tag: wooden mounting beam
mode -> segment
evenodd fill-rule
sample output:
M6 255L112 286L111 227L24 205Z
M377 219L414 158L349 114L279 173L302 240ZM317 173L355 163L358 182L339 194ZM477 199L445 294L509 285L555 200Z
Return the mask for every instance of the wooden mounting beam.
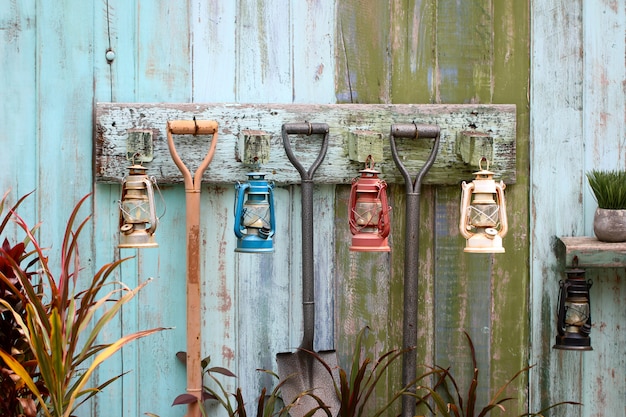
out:
M264 153L265 163L257 169L268 174L267 178L279 184L300 183L300 175L290 163L284 151L281 136L281 124L299 122L328 123L330 131L329 149L315 176L315 182L322 184L348 184L357 174L364 164L350 160L349 141L360 131L381 132L383 136L383 161L376 161L376 167L388 183L404 183L403 179L392 159L389 143L390 125L402 123L435 124L441 128L441 139L437 159L424 179L425 184L455 184L471 180L483 153L491 155L490 170L509 185L516 182L516 105L329 104L325 105L299 104L179 104L97 103L95 111L95 180L101 183L120 183L125 175L130 164L129 155L138 154L149 175L154 176L160 184L182 183L182 177L171 159L167 145L165 128L167 120L216 120L219 126L218 144L214 157L203 178L205 183L233 183L246 179L246 173L256 170L241 161L243 136L248 131L261 132L270 137L269 159ZM429 154L431 141L412 141L408 139L397 139L398 152L408 170L414 175L418 173ZM178 153L190 167L204 158L210 137L181 137ZM315 137L294 136L291 143L295 153L305 167L317 157L319 147Z

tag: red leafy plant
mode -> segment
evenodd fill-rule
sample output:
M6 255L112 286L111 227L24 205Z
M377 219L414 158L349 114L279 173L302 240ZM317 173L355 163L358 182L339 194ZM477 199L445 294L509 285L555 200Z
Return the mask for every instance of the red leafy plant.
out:
M210 366L210 356L201 361L203 379L211 381L210 385L204 385L201 400L191 394L186 393L178 395L171 406L184 405L199 401L201 416L207 417L206 402L216 402L226 412L229 417L246 417L250 414L259 417L288 417L290 410L300 397L307 395L312 396L320 405L306 413L304 417L311 417L319 410L325 410L328 416L331 417L328 409L319 398L308 392L303 392L295 398L291 404L284 404L280 393L280 389L284 382L279 382L270 392L264 386L256 402L256 414L246 406L241 388L238 387L234 393L229 393L220 378L236 378L235 374L226 368L218 366ZM182 363L186 363L186 352L178 352L176 356ZM270 370L258 369L259 372L267 373L278 380L278 375ZM156 414L145 413L150 417L160 417Z
M352 356L349 368L339 367L338 374L340 379L335 382L335 390L340 401L340 407L336 417L379 417L385 415L391 415L393 406L405 395L410 395L411 389L421 381L428 380L437 372L430 370L420 375L403 387L393 392L387 400L382 401L374 399L374 395L381 385L387 383L386 377L391 371L392 365L405 354L415 349L414 348L400 349L401 348L392 349L383 353L377 358L365 348L364 339L371 328L365 326L358 332L352 351ZM334 370L315 352L307 351L323 364L329 374L333 375Z
M0 304L0 350L11 353L15 359L19 361L27 372L36 380L38 373L37 365L27 340L14 317L13 310L22 317L26 315L24 290L13 270L12 265L20 265L30 280L35 273L30 271L37 258L25 250L28 240L12 244L5 238L0 249L0 298L10 305L13 311ZM38 410L36 398L24 383L2 359L0 359L0 415L6 417L35 417ZM8 191L0 201L0 214L4 215L0 223L0 236L5 235L5 229L10 220L12 215L29 194L22 197L4 213L9 193ZM44 397L48 396L42 381L37 381L38 388ZM41 285L34 285L35 292L39 297L44 296Z
M32 255L37 267L38 283L33 282L33 274L24 269L19 262L24 256L16 258L17 248L0 249L5 265L4 270L0 272L0 282L20 299L18 308L3 296L0 300L0 308L11 313L17 329L23 336L32 359L25 361L14 348L10 350L0 349L0 359L12 372L11 378L21 387L27 388L40 415L47 417L71 417L78 407L121 376L116 376L96 386L91 386L90 378L98 367L126 344L164 329L159 327L130 334L112 342L101 342L98 337L103 329L120 311L150 280L145 281L133 290L111 279L118 266L128 258L105 264L89 280L79 279L80 265L78 254L78 238L91 216L77 222L78 210L90 195L86 195L78 202L69 218L62 241L58 274L53 273L42 248L25 222L14 210L10 210L10 217L26 235L24 246L33 246ZM79 286L79 282L86 282L84 289Z
M417 386L417 394L410 394L415 396L418 404L424 405L434 415L440 415L444 417L485 417L493 411L499 411L501 415L511 415L506 413L505 404L517 399L505 395L507 387L521 375L530 370L533 366L527 366L517 372L495 391L488 403L481 407L477 403L478 377L479 372L474 345L468 333L464 332L468 342L473 368L473 376L465 397L462 393L456 380L449 367L445 368L438 366L430 367L438 376L437 381L434 387L424 386ZM539 411L522 413L519 417L543 416L545 412L553 408L567 404L581 406L580 402L564 401L549 406ZM427 392L426 396L420 397L420 392ZM435 405L430 404L430 398Z

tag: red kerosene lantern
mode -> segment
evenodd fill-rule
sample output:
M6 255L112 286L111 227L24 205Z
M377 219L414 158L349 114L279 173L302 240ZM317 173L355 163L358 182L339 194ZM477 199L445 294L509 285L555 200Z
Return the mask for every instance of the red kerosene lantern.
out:
M388 204L386 191L387 185L385 181L378 178L379 171L374 169L374 163L369 156L365 168L360 171L361 176L353 179L349 202L349 221L351 232L353 236L350 250L364 252L386 252L391 251L387 241L390 230L389 210L391 209Z

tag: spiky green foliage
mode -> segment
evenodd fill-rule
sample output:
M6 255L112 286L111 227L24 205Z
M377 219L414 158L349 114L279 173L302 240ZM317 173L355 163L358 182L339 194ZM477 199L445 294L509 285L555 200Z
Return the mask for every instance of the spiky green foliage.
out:
M457 382L450 369L437 366L431 368L439 377L434 387L424 386L418 386L418 393L426 391L433 402L435 406L430 406L429 398L415 395L419 404L423 404L430 410L433 415L439 415L445 417L485 417L495 410L501 411L498 415L511 415L506 413L505 404L511 401L516 401L514 397L506 396L506 391L510 384L521 375L530 370L532 366L525 367L517 372L501 386L496 390L487 404L480 406L477 402L478 378L479 372L474 345L468 333L464 332L468 342L473 368L473 377L465 396L461 391ZM551 405L540 411L521 414L519 417L534 416L539 417L552 408L566 404L581 405L580 403L565 401Z
M235 393L229 393L221 380L222 377L235 378L235 374L223 367L210 367L210 356L201 361L203 378L212 381L211 386L207 385L203 387L202 399L200 400L194 395L185 393L177 396L172 405L186 405L199 401L201 416L207 417L207 412L205 406L205 401L216 401L226 412L229 417L247 417L249 412L246 406L241 388L237 388ZM316 399L319 405L304 416L310 417L321 409L325 409L328 416L331 415L320 399L307 392L302 392L291 404L283 404L280 390L285 381L281 381L268 393L267 389L263 387L256 403L256 417L288 417L290 409L301 396L309 395ZM181 362L186 363L186 352L178 352L177 357ZM268 370L260 369L258 371L266 373L278 380L278 375ZM158 417L158 415L151 413L145 413L151 417Z
M15 275L11 265L16 264L25 271L30 280L35 274L30 270L36 260L31 253L26 251L28 239L18 242L11 242L5 237L0 249L0 298L6 301L16 313L22 317L26 316L24 289ZM35 417L38 410L36 399L34 395L23 382L1 358L0 361L0 416L9 417ZM12 353L13 357L22 364L25 370L35 379L39 374L37 365L27 340L14 317L12 311L0 305L0 349ZM0 201L0 212L3 216L0 226L0 237L5 236L5 229L13 214L29 194L22 197L11 207L5 211L5 207L9 194L8 190ZM48 396L42 382L37 386L44 396ZM43 297L43 290L41 285L35 285L36 292Z
M379 402L372 401L377 388L380 388L380 384L386 384L388 373L392 364L405 353L414 349L393 349L386 352L375 360L373 354L365 349L364 340L369 330L367 326L359 330L352 352L352 356L349 370L340 366L338 371L339 381L335 381L335 389L340 402L340 407L337 417L378 417L382 415L386 415L394 404L405 395L409 395L410 388L414 387L419 381L428 380L430 376L437 373L431 370L419 376L405 387L394 392L390 398L385 401ZM316 352L306 351L323 364L329 374L333 376L333 370ZM424 398L428 397L427 393Z
M586 174L590 186L598 204L598 207L604 209L626 209L626 171L612 170L592 170Z
M100 343L98 337L107 324L119 313L122 306L130 301L148 281L133 289L111 280L113 272L125 259L106 264L97 271L84 288L79 287L78 237L91 217L84 218L75 228L77 216L81 206L89 196L85 196L75 207L68 221L61 247L60 269L58 274L53 274L42 248L22 218L13 212L12 218L23 231L34 248L33 252L41 275L42 284L46 289L44 297L31 282L29 274L11 256L5 258L24 293L25 316L16 311L7 300L0 299L0 305L11 312L27 342L38 368L38 374L34 375L12 353L0 349L0 357L35 397L41 414L47 417L70 417L79 406L122 375L117 376L96 386L90 386L90 378L97 368L125 345L137 339L164 330L159 328L136 332L109 343Z

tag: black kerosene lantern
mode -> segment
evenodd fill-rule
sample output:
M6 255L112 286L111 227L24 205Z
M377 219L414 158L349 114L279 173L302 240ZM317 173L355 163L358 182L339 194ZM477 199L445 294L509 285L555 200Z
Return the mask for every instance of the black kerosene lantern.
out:
M567 276L566 280L560 282L559 305L556 344L552 347L556 349L573 350L592 350L590 337L591 323L589 290L592 286L592 282L585 279L585 269L573 268L565 271Z

